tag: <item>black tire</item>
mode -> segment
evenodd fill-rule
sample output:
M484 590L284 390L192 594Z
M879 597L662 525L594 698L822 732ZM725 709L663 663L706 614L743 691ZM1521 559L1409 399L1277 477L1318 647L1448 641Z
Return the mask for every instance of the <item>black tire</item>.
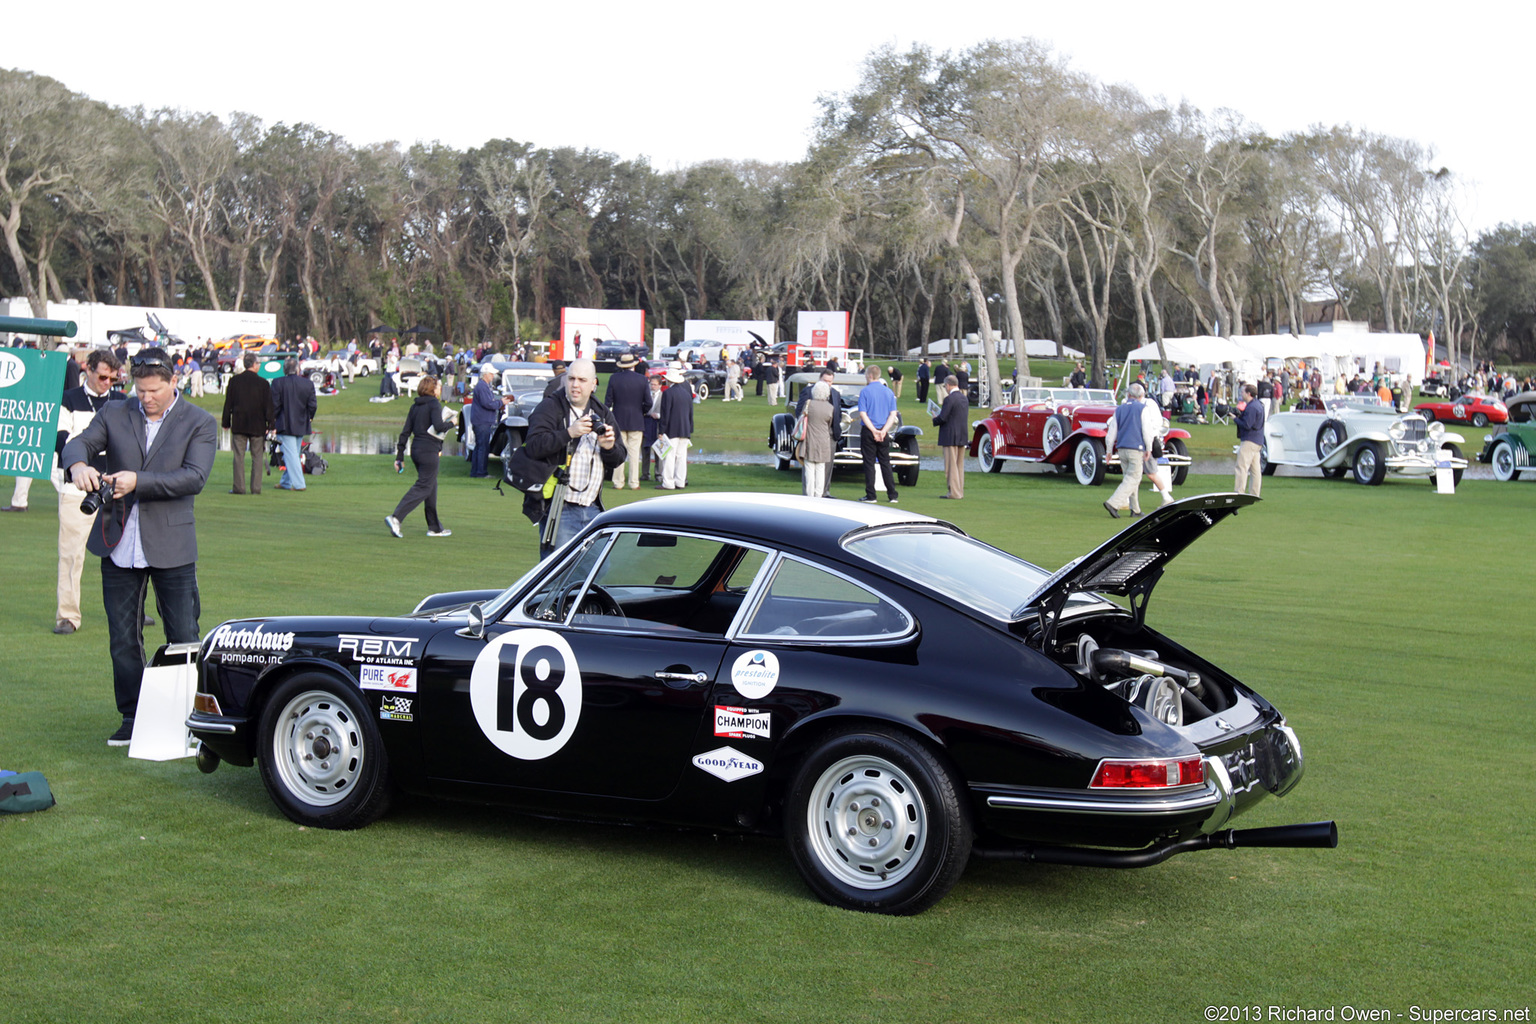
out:
M904 487L913 487L917 485L920 472L920 466L917 462L909 466L903 466L894 470L900 485ZM916 435L905 435L896 439L897 446L903 453L911 456L915 459L919 458L919 443Z
M1188 453L1187 446L1181 438L1168 438L1165 442L1165 447L1169 456L1185 457ZM1173 486L1181 486L1185 483L1191 467L1187 464L1174 467L1171 474L1171 482Z
M979 439L977 447L977 457L979 466L985 473L999 473L1002 468L1002 460L996 457L994 437L989 431L983 431Z
M1462 458L1462 453L1460 447L1454 443L1448 442L1442 446L1449 451L1453 459L1458 459ZM1459 486L1464 474L1464 469L1457 468L1453 470L1453 486ZM1431 481L1433 482L1435 476L1431 475Z
M371 370L365 365L357 367L356 375L365 378L370 377Z
M1059 414L1054 414L1047 419L1042 429L1042 446L1044 454L1048 455L1071 435L1072 431L1070 420L1066 416Z
M374 717L361 693L351 685L321 674L300 674L280 684L270 696L261 715L257 755L262 779L274 803L289 819L303 825L333 829L353 829L369 825L389 808L391 788L387 757Z
M1074 450L1073 458L1074 474L1079 484L1086 486L1099 486L1103 481L1106 469L1106 456L1104 443L1100 439L1093 437L1085 437L1080 440Z
M1476 427L1485 427L1488 423L1488 417L1485 413L1477 412L1472 417L1472 425Z
M1273 476L1278 466L1268 460L1267 453L1267 445L1261 446L1261 450L1259 459L1260 463L1260 471L1262 476Z
M775 453L776 469L782 472L789 471L792 467L792 458L784 453L792 451L792 445L786 432L781 431L775 435Z
M1332 419L1327 419L1320 427L1316 439L1315 450L1317 455L1320 459L1326 457L1347 441L1348 435L1347 430L1342 422Z
M324 382L325 375L323 371L319 370L311 370L308 375L311 382L317 387L322 386Z
M1513 481L1517 479L1519 474L1516 459L1516 454L1513 444L1507 440L1502 440L1495 443L1489 459L1493 477L1499 481Z
M1422 414L1427 423L1435 421L1435 414L1432 408L1418 408L1416 411Z
M1374 486L1382 483L1386 474L1385 450L1381 442L1367 441L1359 446L1354 453L1351 469L1356 482L1363 485Z
M873 726L833 734L816 747L799 767L786 799L786 837L795 863L809 887L822 901L846 909L891 914L917 914L934 904L951 889L965 868L974 835L959 785L947 765L923 743L898 731Z

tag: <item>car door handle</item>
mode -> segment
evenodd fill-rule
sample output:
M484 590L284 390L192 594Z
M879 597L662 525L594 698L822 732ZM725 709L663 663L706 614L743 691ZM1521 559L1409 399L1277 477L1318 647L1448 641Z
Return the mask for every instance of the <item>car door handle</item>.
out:
M658 671L653 674L658 680L700 683L707 682L709 677L704 673L700 672L694 673L685 673Z

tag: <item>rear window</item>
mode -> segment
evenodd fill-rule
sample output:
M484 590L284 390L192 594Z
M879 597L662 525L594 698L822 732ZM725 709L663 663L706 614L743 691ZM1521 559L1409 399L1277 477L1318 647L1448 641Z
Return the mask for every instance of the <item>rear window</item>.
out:
M1028 598L1051 575L1038 567L966 536L948 530L904 529L858 535L843 544L846 551L879 567L942 594L957 603L994 618L1009 621Z

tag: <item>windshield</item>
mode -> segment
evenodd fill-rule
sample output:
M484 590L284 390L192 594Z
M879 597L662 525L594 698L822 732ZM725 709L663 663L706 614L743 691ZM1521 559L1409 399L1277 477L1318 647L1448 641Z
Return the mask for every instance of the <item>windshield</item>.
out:
M1019 606L1050 577L1043 569L954 531L918 527L858 535L844 544L845 550L888 571L949 597L955 602L997 619L1012 621Z
M534 390L542 391L552 381L552 376L537 376L529 374L509 373L504 374L502 382L503 390L515 392Z

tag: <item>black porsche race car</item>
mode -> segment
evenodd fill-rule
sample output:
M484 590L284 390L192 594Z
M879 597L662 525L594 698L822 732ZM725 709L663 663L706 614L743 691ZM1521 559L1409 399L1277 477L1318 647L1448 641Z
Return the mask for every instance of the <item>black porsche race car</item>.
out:
M507 589L431 595L408 614L377 617L273 617L224 622L203 639L192 732L200 742L199 766L257 764L273 800L294 822L355 829L385 813L394 790L508 805L542 814L690 825L717 830L783 834L810 889L831 904L860 910L915 914L944 896L972 855L1109 866L1144 866L1186 850L1240 846L1333 846L1333 822L1233 832L1227 822L1263 798L1288 792L1303 775L1300 743L1280 712L1246 685L1144 623L1148 595L1170 560L1212 526L1258 499L1231 493L1192 498L1162 507L1055 574L972 539L952 525L899 509L824 499L740 494L666 496L613 509Z

